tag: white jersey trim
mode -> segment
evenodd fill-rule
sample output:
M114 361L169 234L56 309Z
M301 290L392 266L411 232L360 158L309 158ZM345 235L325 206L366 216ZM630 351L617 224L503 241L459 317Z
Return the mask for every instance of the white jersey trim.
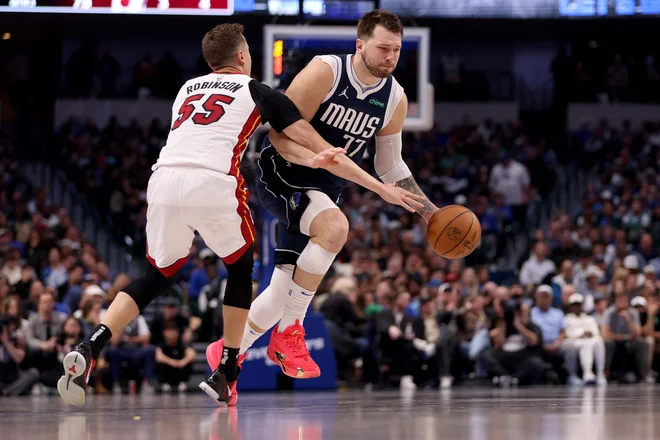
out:
M383 128L387 127L391 120L394 113L402 98L404 94L404 90L400 84L396 80L392 75L392 84L391 89L384 120Z
M357 93L357 99L363 100L372 94L380 90L384 87L387 82L387 78L383 79L378 83L372 86L368 86L362 83L357 76L354 71L352 63L352 59L353 55L348 55L347 60L347 75L350 82L353 86Z
M332 70L334 75L334 79L333 84L329 92L324 98L322 104L332 97L336 90L338 86L341 75L342 67L342 62L341 58L335 55L319 55L314 57L312 61L318 59L330 66Z

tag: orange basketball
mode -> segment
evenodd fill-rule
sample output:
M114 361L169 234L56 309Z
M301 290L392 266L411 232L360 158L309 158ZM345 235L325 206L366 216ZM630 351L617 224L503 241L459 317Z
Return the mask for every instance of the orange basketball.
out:
M455 259L464 258L475 250L479 243L481 236L481 226L479 221L474 213L466 207L458 205L450 205L439 209L431 218L428 224L427 231L427 238L436 253L448 259Z

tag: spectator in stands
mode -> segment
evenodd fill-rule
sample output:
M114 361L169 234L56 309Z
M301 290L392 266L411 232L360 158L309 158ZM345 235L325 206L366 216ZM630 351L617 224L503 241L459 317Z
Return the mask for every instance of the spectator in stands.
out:
M573 267L573 262L569 259L564 259L561 263L559 271L559 274L553 277L552 280L553 285L557 285L559 289L563 288L565 284L574 284Z
M102 302L99 300L95 300L91 297L82 303L82 308L76 311L73 316L81 320L85 334L90 334L91 330L95 328L100 323L104 311L102 307Z
M155 391L150 383L153 378L155 370L155 349L150 343L151 334L145 319L142 315L138 315L135 319L128 324L123 330L113 335L110 346L107 347L107 359L110 364L113 384L113 392L118 394L121 389L120 382L122 375L122 370L128 373L133 381L140 375L142 379L142 391L149 393Z
M77 319L70 315L64 322L59 336L56 345L58 352L58 361L62 362L64 358L72 349L74 347L83 340L85 336L82 323ZM55 378L55 380L59 379L59 376Z
M27 299L29 295L30 289L33 282L36 278L36 272L32 266L24 265L22 268L21 276L21 280L13 286L13 291L17 294L23 299Z
M18 330L21 330L24 341L25 341L25 332L28 325L28 321L21 316L20 303L20 299L16 294L8 296L4 303L4 308L0 303L0 315L4 314L5 315L17 318L18 322L17 326Z
M637 290L639 288L643 285L645 279L644 275L640 273L641 269L639 261L635 255L630 254L626 256L623 260L623 266L628 272L628 276L626 279L626 286L630 298L636 296Z
M196 354L195 350L183 342L180 336L179 327L175 322L169 321L165 325L161 339L163 341L155 350L155 358L157 365L159 383L163 392L169 392L176 388L180 392L185 392L187 389L187 383L192 372L192 367L196 358Z
M6 256L4 264L0 273L2 276L6 277L10 284L13 285L17 283L21 280L22 271L19 263L20 259L19 252L14 249L9 251Z
M511 153L505 151L501 155L501 162L495 165L491 171L489 182L489 187L492 192L500 194L503 196L505 204L509 205L513 211L514 219L520 226L524 227L527 213L527 204L529 200L530 177L525 166L513 159Z
M9 283L8 279L4 276L0 276L0 310L4 305L5 301L7 301L10 293L11 293L12 287Z
M414 349L412 342L414 338L414 332L412 328L413 318L405 312L410 302L410 296L408 292L403 291L390 300L390 307L379 313L375 318L376 331L379 336L379 348L382 354L381 364L386 365L388 372L401 374L400 386L402 390L410 390L416 388L412 375L412 360Z
M653 297L649 296L649 302L644 296L639 296L632 299L630 303L633 308L639 313L641 330L642 334L641 336L645 344L645 350L647 354L645 369L648 373L644 380L648 383L655 383L655 375L652 369L655 351L654 324L654 318L659 309L658 297L654 293Z
M608 68L608 82L610 98L614 102L624 101L628 99L629 77L628 68L623 64L621 55L615 55L613 64Z
M642 267L649 265L651 261L659 256L658 251L654 246L653 241L653 237L650 233L642 233L639 243L634 254L632 254L636 256Z
M44 385L50 387L54 387L60 375L59 369L61 368L57 355L57 341L60 335L66 317L60 313L55 311L55 299L51 293L47 292L41 292L38 301L37 313L34 314L29 318L26 333L27 344L30 350L28 354L30 365L37 368L41 374L41 379Z
M4 314L0 314L0 396L5 395L13 396L23 394L30 390L39 380L39 371L35 368L31 368L25 369L21 368L26 356L26 345L23 333L20 329L20 318Z
M152 60L152 55L148 53L136 63L134 71L134 87L138 97L147 97L151 95L155 85L155 81L157 73L156 68Z
M605 323L605 313L608 307L608 303L606 297L603 295L599 295L594 298L594 310L591 316L593 316L601 330L601 335L604 335L602 328Z
M465 358L474 363L476 376L482 378L487 376L487 371L481 359L482 353L490 347L490 338L488 333L489 327L491 321L488 316L485 309L486 301L483 296L478 296L465 304L465 309L463 313L457 317L458 341L461 355Z
M604 385L608 383L604 373L605 369L605 347L604 342L601 336L599 327L595 319L582 311L582 305L585 300L584 296L578 293L574 293L569 297L568 301L570 313L566 314L566 340L578 349L580 363L583 375L582 379L585 384L593 384ZM596 374L594 374L594 358Z
M576 291L575 287L571 284L565 284L561 292L561 306L562 310L567 311L569 303L569 299L572 295L576 293Z
M531 322L529 305L524 304L506 307L502 319L498 319L490 333L492 348L485 351L482 355L482 359L494 386L507 387L511 385L530 385L538 382L543 374L545 368L542 358L542 338L541 329Z
M551 307L553 290L549 285L541 285L536 291L536 306L531 309L531 319L534 324L540 328L542 332L543 352L545 360L551 363L558 372L560 372L563 365L569 374L568 383L572 385L579 385L581 382L577 375L577 347L566 341L566 322L564 314L561 310Z
M367 347L363 325L366 321L358 315L355 310L357 299L357 286L354 278L346 277L340 277L333 284L330 294L322 304L319 311L323 314L337 362L338 368L338 377L343 380L347 380L351 362L362 354Z
M68 280L58 289L60 294L58 295L71 311L74 311L78 309L82 296L83 269L81 265L75 264L68 269Z
M583 310L587 313L592 313L594 306L594 297L604 294L602 282L605 276L604 272L594 265L588 267L585 273L585 282L582 293L584 298Z
M456 342L456 329L453 323L448 324L441 322L441 317L438 313L432 298L429 294L420 299L420 315L412 323L415 336L414 344L415 348L427 358L428 366L431 373L435 378L439 378L441 388L450 388L454 379L451 374L451 363Z
M174 323L178 328L181 341L184 345L190 345L193 341L194 333L201 324L201 318L185 316L181 311L179 298L170 295L164 302L164 307L161 313L155 317L151 324L151 332L152 336L151 343L156 346L160 346L164 341L164 330L169 324Z
M54 246L49 252L48 260L50 264L41 272L41 278L45 281L47 286L50 287L58 288L67 281L67 271L62 262L59 250Z
M188 295L191 300L196 300L204 287L210 284L212 278L217 277L216 256L209 248L205 248L199 251L198 256L202 263L202 266L192 272L189 284Z
M541 284L544 278L548 275L556 271L556 266L551 260L547 258L548 251L547 246L544 242L536 242L533 253L527 261L522 266L519 277L520 281L526 288L530 290L536 285Z
M640 321L638 312L630 306L628 294L624 292L619 292L615 294L614 304L608 308L604 315L603 334L606 344L606 370L618 377L620 381L631 382L646 377L646 353L644 341L640 338L641 334Z
M94 303L98 305L101 310L107 296L104 291L98 285L94 284L90 284L85 287L79 305L80 309L76 310L73 315L74 317L79 319L83 318L83 314L85 310L95 309L95 307L91 307L87 308L86 304L90 303ZM101 311L101 319L104 312Z

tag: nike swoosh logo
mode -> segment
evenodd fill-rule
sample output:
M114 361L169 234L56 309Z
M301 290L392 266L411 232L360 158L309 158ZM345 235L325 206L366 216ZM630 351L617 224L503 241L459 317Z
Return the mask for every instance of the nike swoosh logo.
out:
M303 295L306 296L314 296L314 294L308 294L303 292L299 292Z

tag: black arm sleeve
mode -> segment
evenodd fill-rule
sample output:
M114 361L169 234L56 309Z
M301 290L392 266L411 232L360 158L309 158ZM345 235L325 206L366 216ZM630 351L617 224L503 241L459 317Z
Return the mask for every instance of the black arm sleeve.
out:
M257 81L254 80L249 83L249 89L252 97L261 116L263 123L268 122L279 133L302 118L295 104L287 97L283 94Z

